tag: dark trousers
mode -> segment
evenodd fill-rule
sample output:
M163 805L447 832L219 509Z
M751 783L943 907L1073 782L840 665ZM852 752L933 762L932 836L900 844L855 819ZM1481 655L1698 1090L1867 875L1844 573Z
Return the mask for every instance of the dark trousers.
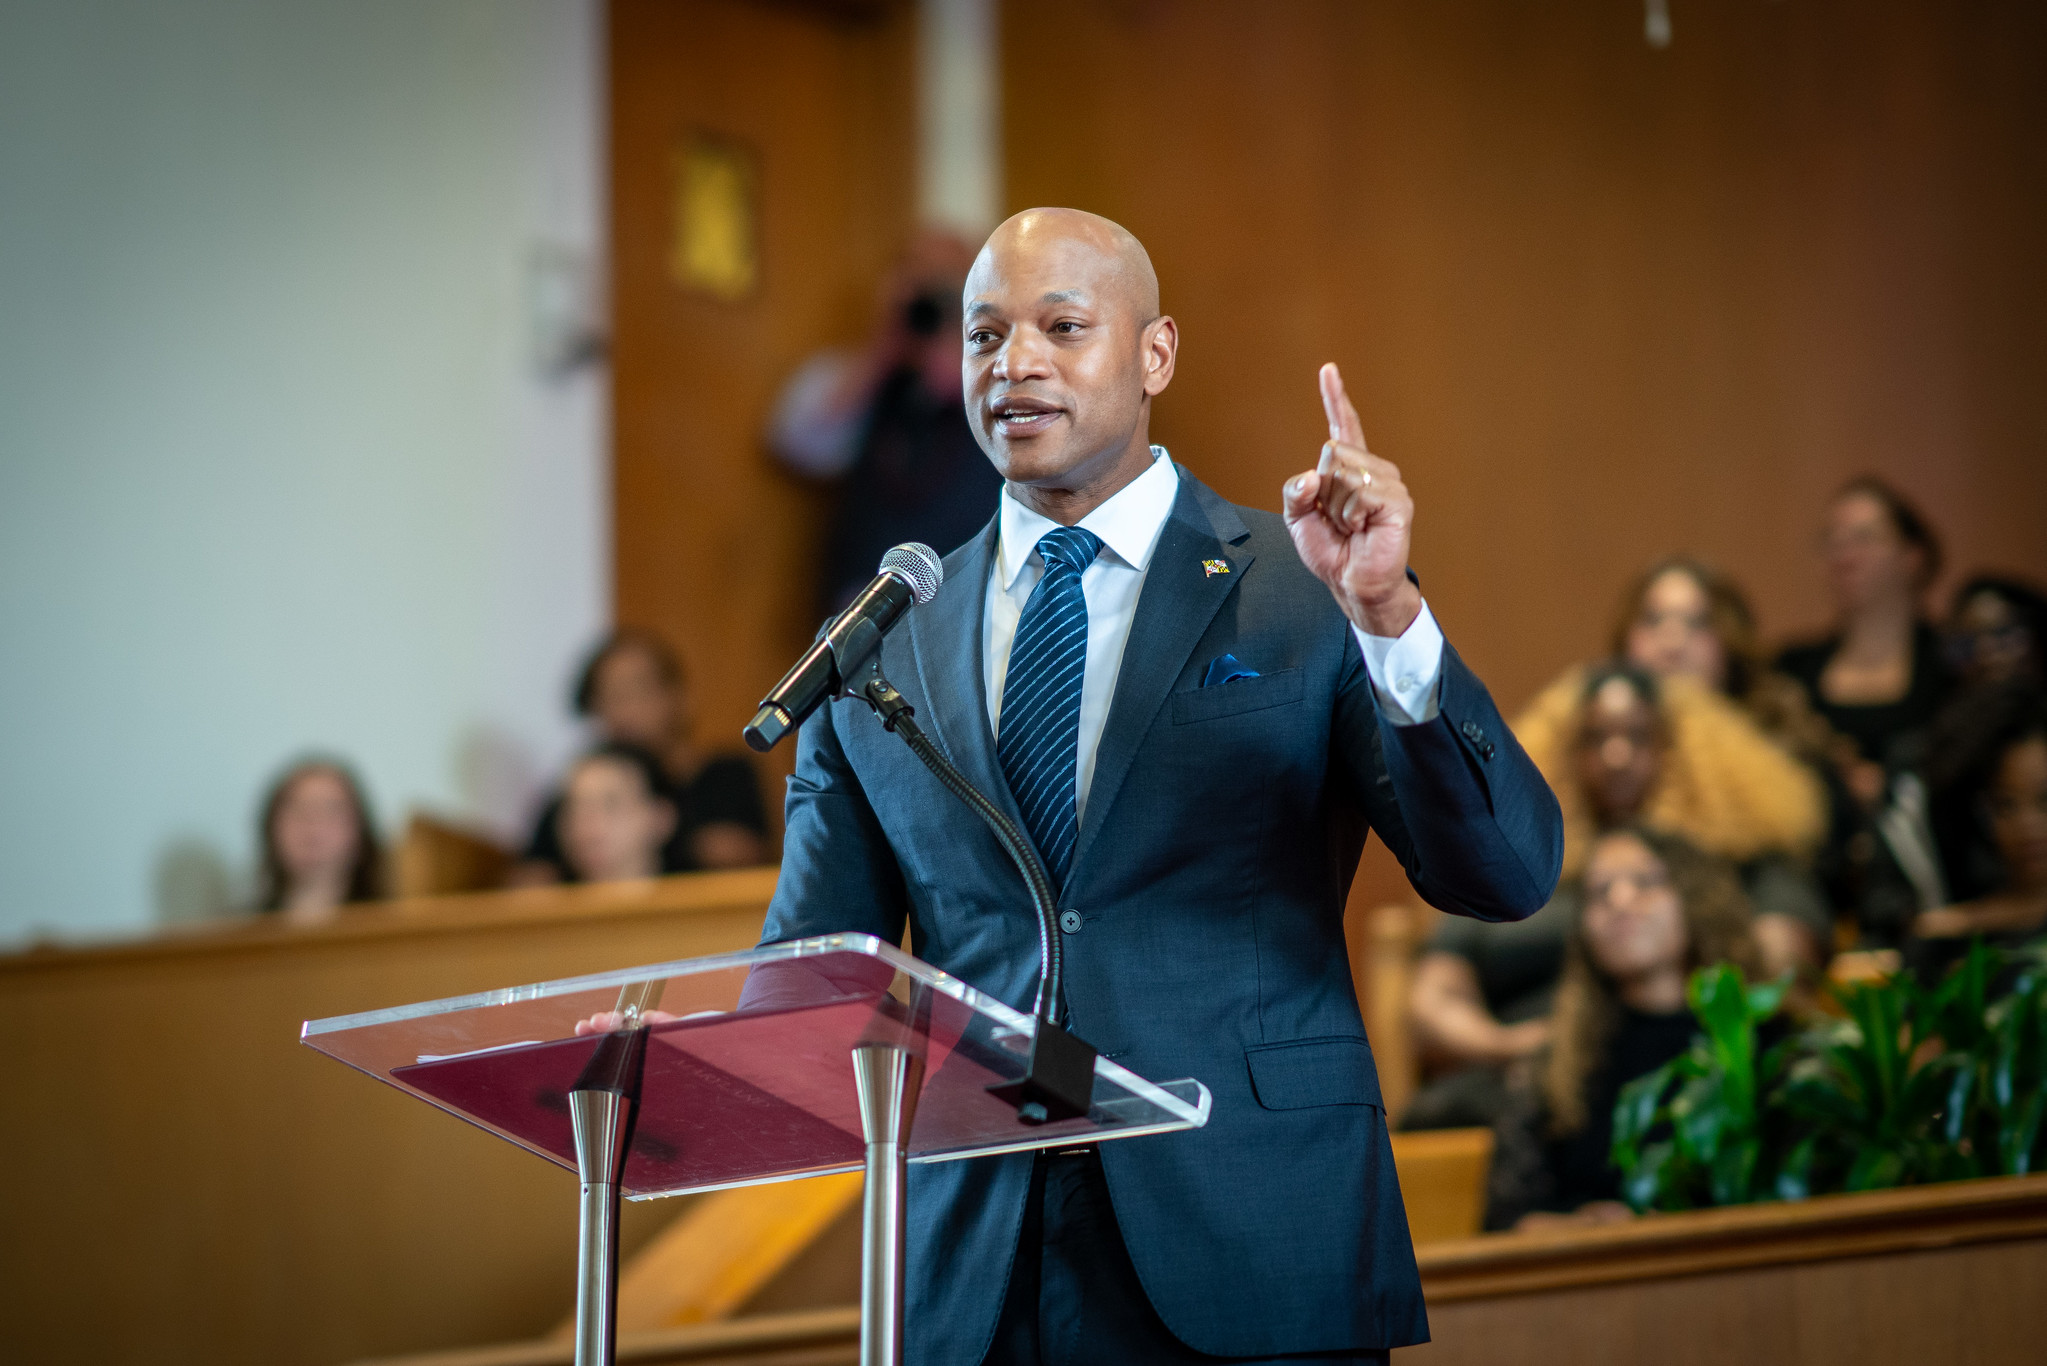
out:
M1035 1162L1020 1241L996 1335L983 1366L1131 1366L1135 1363L1193 1366L1387 1366L1388 1353L1379 1351L1258 1358L1214 1357L1191 1349L1172 1335L1153 1308L1140 1283L1117 1225L1097 1151L1088 1148L1040 1154Z

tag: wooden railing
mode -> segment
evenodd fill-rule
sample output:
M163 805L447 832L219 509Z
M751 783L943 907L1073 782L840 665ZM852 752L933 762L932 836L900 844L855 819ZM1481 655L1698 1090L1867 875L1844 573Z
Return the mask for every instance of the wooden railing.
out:
M1600 1228L1481 1237L1417 1250L1435 1341L1407 1355L1418 1366L1497 1362L1504 1342L1524 1366L1668 1366L1672 1363L1764 1362L1789 1366L1937 1366L2041 1361L2047 1327L2047 1176L1994 1179L1658 1216Z
M122 945L37 951L0 959L0 1041L7 1072L0 1094L0 1358L23 1362L315 1366L382 1352L544 1335L573 1297L575 1178L300 1046L301 1020L500 986L747 947L757 940L775 873L759 870L605 886L452 896L392 903L302 930L273 922L222 925ZM630 1252L688 1207L687 1201L628 1206L624 1242Z
M1512 1361L1519 1366L1710 1366L1737 1362L1789 1366L1985 1366L2038 1361L2047 1322L2047 1176L1972 1182L1654 1217L1617 1225L1539 1234L1490 1235L1417 1249L1433 1342L1396 1353L1395 1361L1425 1366ZM620 1362L642 1366L785 1363L789 1366L849 1366L857 1360L858 1311L842 1309L755 1317L722 1324L635 1334L621 1340ZM570 1353L560 1344L526 1343L378 1362L375 1366L566 1366Z

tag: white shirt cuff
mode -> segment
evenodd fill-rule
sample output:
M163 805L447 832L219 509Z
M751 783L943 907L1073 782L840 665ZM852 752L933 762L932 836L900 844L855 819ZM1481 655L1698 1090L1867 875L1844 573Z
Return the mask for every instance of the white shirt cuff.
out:
M1402 635L1397 638L1374 636L1353 625L1352 630L1362 650L1366 668L1383 712L1394 725L1418 725L1433 720L1438 714L1444 637L1425 600L1418 614Z

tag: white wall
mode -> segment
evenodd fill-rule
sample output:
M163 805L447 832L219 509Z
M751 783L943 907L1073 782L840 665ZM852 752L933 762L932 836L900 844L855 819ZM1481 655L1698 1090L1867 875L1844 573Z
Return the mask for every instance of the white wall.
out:
M971 241L983 237L1001 220L1003 204L1001 135L999 0L921 0L918 29L918 204L920 220L952 228Z
M601 241L601 4L592 0L0 0L0 940L121 931L204 909L224 868L231 896L246 896L258 791L287 756L313 746L357 761L388 833L415 804L515 829L537 784L574 741L562 704L566 671L608 614L609 523L603 376L595 366L551 380L535 360L535 259L593 260Z

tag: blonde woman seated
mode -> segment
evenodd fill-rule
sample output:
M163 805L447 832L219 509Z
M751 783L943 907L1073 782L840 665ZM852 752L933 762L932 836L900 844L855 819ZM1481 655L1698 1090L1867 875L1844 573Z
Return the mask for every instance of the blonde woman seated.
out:
M1629 1216L1618 1200L1620 1175L1609 1162L1613 1110L1622 1086L1683 1054L1698 1030L1686 1002L1690 973L1703 966L1732 961L1755 981L1758 963L1750 905L1731 866L1671 836L1634 829L1608 832L1593 838L1584 875L1584 908L1570 941L1552 1024L1552 1039L1518 1080L1499 1126L1486 1224L1491 1229L1611 1221Z
M1654 679L1641 669L1618 663L1569 671L1514 723L1518 736L1557 794L1566 824L1564 880L1552 902L1527 920L1509 925L1446 919L1417 964L1409 1010L1426 1061L1438 1075L1418 1093L1401 1123L1411 1129L1492 1123L1505 1099L1503 1067L1540 1049L1550 1036L1547 1017L1571 927L1582 899L1579 878L1599 832L1638 825L1680 836L1708 852L1735 862L1758 913L1754 930L1767 971L1815 974L1830 944L1831 914L1805 863L1826 829L1824 788L1812 771L1770 740L1729 699L1686 676Z
M1837 736L1811 706L1805 691L1796 680L1770 667L1748 598L1728 574L1692 556L1674 555L1654 563L1624 592L1608 638L1611 658L1629 663L1660 680L1686 678L1732 701L1767 735L1796 756L1816 765L1828 762Z

